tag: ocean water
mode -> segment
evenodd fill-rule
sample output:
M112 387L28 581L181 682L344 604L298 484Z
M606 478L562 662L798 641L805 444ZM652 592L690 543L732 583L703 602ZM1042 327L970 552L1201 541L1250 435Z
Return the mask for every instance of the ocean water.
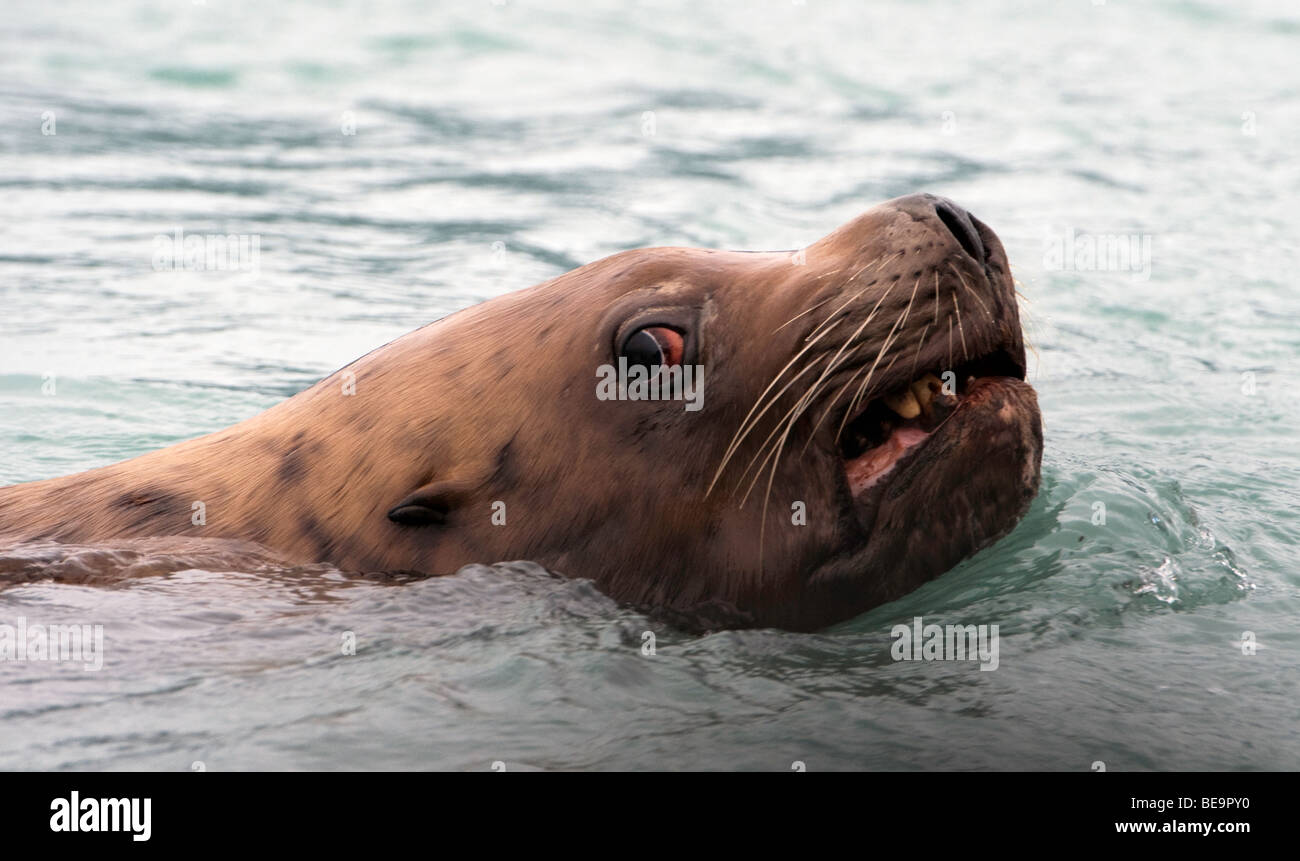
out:
M814 635L762 630L695 636L658 627L655 656L640 653L648 620L578 581L558 581L531 564L476 566L456 576L397 586L351 581L324 566L250 572L187 570L104 588L36 582L0 589L0 624L102 623L104 666L0 662L0 769L609 769L1047 769L1300 769L1300 567L1300 413L1293 385L1300 371L1300 160L1300 15L1290 3L880 2L237 3L194 3L7 3L0 40L0 484L51 477L126 458L248 418L383 342L447 313L628 247L674 244L753 249L801 247L879 201L918 190L952 196L1001 234L1019 284L1046 433L1041 496L1011 536L906 598ZM918 616L937 624L998 624L1000 663L891 661L891 629ZM216 271L155 269L157 235L256 235L257 266ZM1136 255L1090 260L1087 250L1115 239Z

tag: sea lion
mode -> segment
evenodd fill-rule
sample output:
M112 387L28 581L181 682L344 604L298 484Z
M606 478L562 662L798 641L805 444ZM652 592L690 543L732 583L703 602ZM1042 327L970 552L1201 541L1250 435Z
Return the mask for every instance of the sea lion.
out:
M901 596L1008 532L1024 513L1039 484L1042 437L1035 392L1025 381L1025 355L1013 284L1004 250L993 231L947 199L919 193L880 204L798 252L743 252L666 247L620 252L550 280L460 311L380 347L276 407L224 430L89 472L0 489L0 534L8 540L86 543L161 536L253 541L293 563L328 562L346 571L448 574L468 563L528 558L566 576L589 578L618 601L726 625L815 630ZM641 369L643 378L690 366L704 375L695 410L681 399L631 400L632 386L606 386L608 368Z

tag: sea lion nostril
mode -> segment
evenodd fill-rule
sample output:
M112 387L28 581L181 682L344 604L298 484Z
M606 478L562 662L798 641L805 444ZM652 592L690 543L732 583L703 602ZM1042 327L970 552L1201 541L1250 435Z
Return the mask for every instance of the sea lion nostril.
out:
M969 255L981 264L985 259L985 252L983 244L968 214L950 201L939 199L935 205L936 214Z

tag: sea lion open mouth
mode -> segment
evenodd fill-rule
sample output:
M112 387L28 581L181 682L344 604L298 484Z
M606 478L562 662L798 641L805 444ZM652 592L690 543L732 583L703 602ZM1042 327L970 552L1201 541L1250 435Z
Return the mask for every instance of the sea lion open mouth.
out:
M906 386L871 401L847 423L840 447L850 491L856 501L861 499L911 457L949 420L960 421L960 410L976 387L999 384L999 379L1024 380L1024 370L993 369L998 365L1013 366L1013 361L1003 352L961 365L953 375L957 385L940 381L934 371L928 371Z
M1037 491L1042 447L1039 410L1029 384L1015 293L1004 250L993 231L949 200L919 193L880 204L797 253L654 248L623 252L446 317L380 347L283 403L230 428L90 472L0 489L0 543L65 542L83 545L160 538L252 542L290 563L327 562L347 571L449 574L469 563L529 559L564 575L589 578L612 597L702 627L765 625L809 631L902 596L1012 529ZM694 382L691 400L628 398L604 376L613 367ZM115 576L106 570L80 572L82 582Z

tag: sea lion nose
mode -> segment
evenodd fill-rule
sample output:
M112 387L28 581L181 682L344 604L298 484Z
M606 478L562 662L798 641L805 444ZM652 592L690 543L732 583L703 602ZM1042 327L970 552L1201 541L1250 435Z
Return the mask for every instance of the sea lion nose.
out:
M936 217L957 241L964 251L977 262L984 263L986 259L986 250L969 212L949 199L928 193L918 193L895 199L890 202L894 208L904 211L918 221L928 221L933 224L932 218Z
M985 259L985 251L984 246L968 212L947 198L933 197L933 204L936 215L954 236L966 252L977 262L983 263Z

